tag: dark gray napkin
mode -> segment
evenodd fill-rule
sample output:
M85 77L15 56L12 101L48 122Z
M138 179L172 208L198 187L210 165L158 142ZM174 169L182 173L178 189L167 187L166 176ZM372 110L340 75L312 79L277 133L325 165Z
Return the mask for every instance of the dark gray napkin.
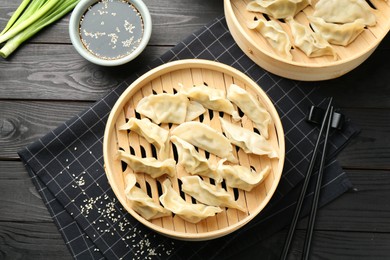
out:
M310 105L324 105L325 99L317 93L314 82L311 86L276 76L265 71L252 62L238 47L229 32L224 17L215 20L191 35L149 66L134 74L90 108L66 122L39 140L22 150L19 154L59 229L74 258L83 259L89 258L126 259L172 259L222 258L232 256L267 237L289 224L299 189L299 185L304 177L314 143L318 134L318 128L304 121ZM286 144L286 159L283 174L276 193L267 207L255 219L238 231L219 239L200 242L189 242L174 240L160 235L145 227L134 219L123 209L110 188L103 169L102 144L106 121L112 107L122 92L138 77L151 68L170 61L188 58L199 58L218 61L234 67L248 75L264 89L274 103L281 118L285 132ZM335 159L331 159L358 130L347 120L342 131L332 131L330 139L330 156L325 171L320 204L323 205L342 194L352 186L344 172Z

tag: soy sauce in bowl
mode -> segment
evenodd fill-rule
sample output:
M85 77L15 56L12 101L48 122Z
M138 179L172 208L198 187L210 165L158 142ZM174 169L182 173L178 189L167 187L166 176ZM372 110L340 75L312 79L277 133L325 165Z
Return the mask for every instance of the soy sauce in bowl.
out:
M143 33L143 21L141 16L137 9L130 3L126 1L113 1L109 3L106 1L99 1L88 9L80 21L80 36L83 43L87 50L101 59L116 59L121 58L130 54L138 47L142 39Z
M71 18L69 27L72 42L78 52L86 59L97 64L109 66L113 66L123 64L133 59L140 54L146 46L151 34L151 21L149 12L141 0L90 0L78 3L82 6L76 6Z

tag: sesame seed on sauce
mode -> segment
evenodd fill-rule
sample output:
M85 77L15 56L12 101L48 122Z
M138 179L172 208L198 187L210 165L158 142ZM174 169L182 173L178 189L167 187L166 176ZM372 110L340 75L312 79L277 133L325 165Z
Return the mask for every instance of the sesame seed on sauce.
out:
M99 58L106 60L113 60L122 58L132 53L140 44L144 31L142 18L138 10L130 3L124 0L102 0L89 7L81 19L79 31L81 40L87 50Z

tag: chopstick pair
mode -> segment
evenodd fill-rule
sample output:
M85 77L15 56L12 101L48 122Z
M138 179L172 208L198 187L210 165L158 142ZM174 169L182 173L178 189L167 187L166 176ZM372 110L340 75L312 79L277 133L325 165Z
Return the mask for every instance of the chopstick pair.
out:
M316 141L315 146L312 152L311 159L307 171L299 198L297 202L294 214L292 221L284 246L280 260L286 260L289 250L295 231L298 220L306 193L310 178L312 174L317 157L322 136L325 130L325 134L320 164L318 172L317 180L314 192L314 196L311 209L308 226L305 238L304 248L302 256L302 259L308 259L310 251L312 236L318 205L319 197L326 154L329 132L330 128L331 128L334 111L332 104L332 98L329 98L329 102L322 120L320 131Z

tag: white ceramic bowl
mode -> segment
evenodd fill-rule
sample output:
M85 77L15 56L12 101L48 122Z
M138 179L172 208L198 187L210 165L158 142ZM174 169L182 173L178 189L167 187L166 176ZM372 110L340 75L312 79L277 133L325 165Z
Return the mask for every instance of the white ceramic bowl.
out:
M73 11L70 18L69 25L69 33L72 44L80 55L89 61L98 65L107 66L116 66L124 64L129 62L134 59L144 50L148 43L151 35L152 27L152 20L148 9L146 5L140 0L126 0L135 7L140 14L142 19L143 25L143 34L140 42L138 46L129 54L123 57L115 59L104 59L99 57L95 55L90 51L86 48L81 39L80 32L80 21L90 6L102 1L103 0L81 0L76 6Z

